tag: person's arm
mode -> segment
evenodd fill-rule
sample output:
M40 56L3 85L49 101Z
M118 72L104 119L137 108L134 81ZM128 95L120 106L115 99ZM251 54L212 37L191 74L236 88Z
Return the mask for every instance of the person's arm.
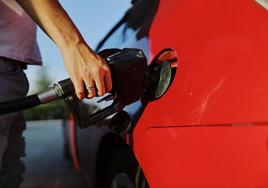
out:
M56 44L59 48L63 57L66 68L75 87L76 93L79 98L84 98L84 83L88 89L89 93L89 98L95 96L98 91L97 95L102 95L106 92L111 90L112 84L110 72L109 67L104 60L93 51L86 43L78 30L68 15L57 0L16 0L21 6ZM96 86L97 91L91 89L89 88L93 86Z

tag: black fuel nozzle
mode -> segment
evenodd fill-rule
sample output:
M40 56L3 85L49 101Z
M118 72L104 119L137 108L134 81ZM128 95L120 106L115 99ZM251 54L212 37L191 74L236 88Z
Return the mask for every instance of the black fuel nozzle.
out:
M146 76L147 66L147 60L142 50L138 49L129 48L121 49L108 49L101 52L98 54L105 59L110 67L113 85L112 90L109 95L102 98L97 102L100 102L109 100L113 100L112 104L97 112L93 114L89 115L85 114L82 109L80 100L76 97L73 84L70 79L63 80L54 85L54 88L59 98L63 98L73 115L78 125L82 128L84 128L96 123L113 114L122 110L126 106L140 99L143 94L144 85L144 81Z
M175 52L171 49L164 49L157 55L149 66L147 66L147 60L142 50L130 48L123 49L107 49L99 53L106 61L110 67L113 85L112 91L107 95L98 100L98 103L112 100L111 104L103 109L91 114L84 110L83 103L76 96L74 87L70 79L63 80L54 85L54 89L57 94L58 98L64 99L75 119L78 125L82 128L84 128L97 123L109 116L118 112L122 111L124 107L136 101L140 100L146 105L150 101L160 98L168 89L174 77L177 65L175 65L173 63L178 61ZM172 63L174 68L171 67Z

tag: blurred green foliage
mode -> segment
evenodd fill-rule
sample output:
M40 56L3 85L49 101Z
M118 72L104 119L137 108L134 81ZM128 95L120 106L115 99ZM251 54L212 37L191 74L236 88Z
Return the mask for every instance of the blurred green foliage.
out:
M69 115L69 112L66 105L63 101L55 101L44 105L42 105L29 109L24 112L25 116L28 121L31 120L38 120L57 119L67 119Z
M57 119L64 119L68 118L69 114L69 112L66 105L63 101L57 100L46 104L42 105L29 109L24 112L27 120L38 120ZM39 77L36 81L36 88L33 93L36 93L45 90L50 86L52 85L52 82L48 73L49 72L47 68L43 67L38 73Z
M49 69L46 67L41 67L43 68L39 71L38 72L38 79L34 82L36 82L35 86L36 86L35 92L39 92L46 89L52 85L52 81L49 74Z

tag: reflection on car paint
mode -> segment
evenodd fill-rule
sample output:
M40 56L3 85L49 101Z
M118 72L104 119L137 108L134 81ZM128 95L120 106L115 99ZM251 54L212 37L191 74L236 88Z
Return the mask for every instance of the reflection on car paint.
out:
M254 0L258 3L267 10L268 10L268 1L266 0Z

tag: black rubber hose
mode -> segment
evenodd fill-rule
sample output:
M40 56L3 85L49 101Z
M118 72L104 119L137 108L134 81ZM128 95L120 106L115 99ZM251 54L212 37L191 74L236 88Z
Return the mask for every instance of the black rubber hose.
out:
M5 114L19 111L27 109L41 104L41 101L39 99L37 93L36 95L32 95L25 98L11 101L7 101L7 102L0 103L0 114Z

